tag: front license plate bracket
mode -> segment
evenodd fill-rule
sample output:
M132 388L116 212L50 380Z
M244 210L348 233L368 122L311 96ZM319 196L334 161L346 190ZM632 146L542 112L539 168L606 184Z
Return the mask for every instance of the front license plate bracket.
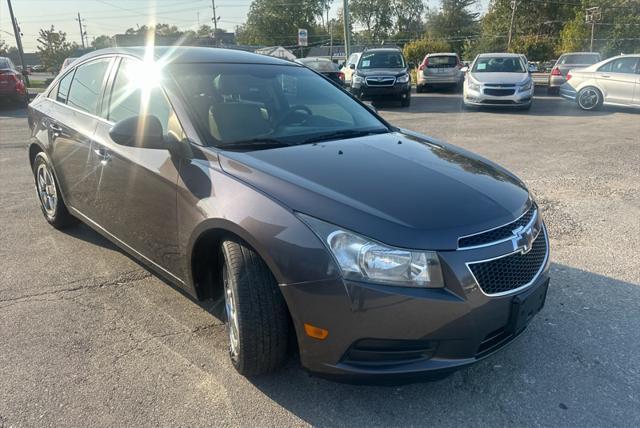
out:
M542 284L534 289L515 296L512 300L510 318L507 328L508 332L516 334L520 333L537 313L543 308L546 298L549 281L548 279Z

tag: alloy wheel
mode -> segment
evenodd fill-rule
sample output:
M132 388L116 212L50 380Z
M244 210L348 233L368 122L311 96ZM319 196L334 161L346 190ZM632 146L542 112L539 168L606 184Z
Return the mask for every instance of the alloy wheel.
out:
M43 163L38 166L36 174L37 188L40 200L44 210L51 217L55 216L58 200L56 185L51 172L49 169L47 164Z
M599 103L599 99L600 97L597 90L591 88L587 88L580 92L579 101L580 107L586 110L590 110L596 107Z
M237 313L235 293L231 284L227 267L225 262L222 268L222 272L224 289L225 309L227 320L227 327L229 338L229 348L230 354L233 359L237 359L240 351L239 334L239 329Z

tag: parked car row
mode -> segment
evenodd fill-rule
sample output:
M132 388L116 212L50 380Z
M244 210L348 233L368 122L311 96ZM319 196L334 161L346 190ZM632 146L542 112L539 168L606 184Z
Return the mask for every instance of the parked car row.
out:
M28 94L25 82L22 74L15 65L10 58L4 57L0 57L0 100L4 99L8 99L19 104L24 105L28 105Z

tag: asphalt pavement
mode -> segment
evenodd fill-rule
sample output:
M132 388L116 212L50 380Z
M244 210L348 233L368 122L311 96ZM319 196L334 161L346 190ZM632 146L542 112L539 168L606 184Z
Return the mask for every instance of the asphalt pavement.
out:
M462 112L460 95L438 92L414 96L409 110L388 102L378 105L381 114L394 124L431 135L479 153L511 169L527 183L542 208L551 238L552 278L546 306L517 341L494 356L440 381L392 387L342 385L309 376L293 359L280 373L251 380L238 376L229 363L219 307L212 302L196 303L158 279L87 227L79 226L63 233L48 226L40 212L27 160L28 125L24 111L0 104L0 426L278 426L303 425L338 426L638 426L640 422L640 210L640 111L611 108L586 114L561 99L539 94L530 113L495 110Z

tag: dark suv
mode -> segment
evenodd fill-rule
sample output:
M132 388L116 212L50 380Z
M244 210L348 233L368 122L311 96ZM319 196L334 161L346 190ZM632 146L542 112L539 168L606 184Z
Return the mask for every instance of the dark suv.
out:
M411 84L410 69L400 49L380 48L378 49L369 49L362 54L357 65L353 65L355 71L352 77L351 86L351 92L360 99L394 98L398 99L403 107L409 107L411 100Z
M277 369L297 347L303 367L323 375L347 378L408 376L412 381L422 374L447 371L478 361L516 338L544 303L548 282L548 238L538 208L522 182L504 169L469 152L390 125L350 95L304 66L265 56L210 48L126 48L96 51L75 61L29 106L29 123L32 130L29 157L43 214L54 227L64 228L80 219L169 282L197 299L220 299L225 305L231 361L241 374L253 375Z

